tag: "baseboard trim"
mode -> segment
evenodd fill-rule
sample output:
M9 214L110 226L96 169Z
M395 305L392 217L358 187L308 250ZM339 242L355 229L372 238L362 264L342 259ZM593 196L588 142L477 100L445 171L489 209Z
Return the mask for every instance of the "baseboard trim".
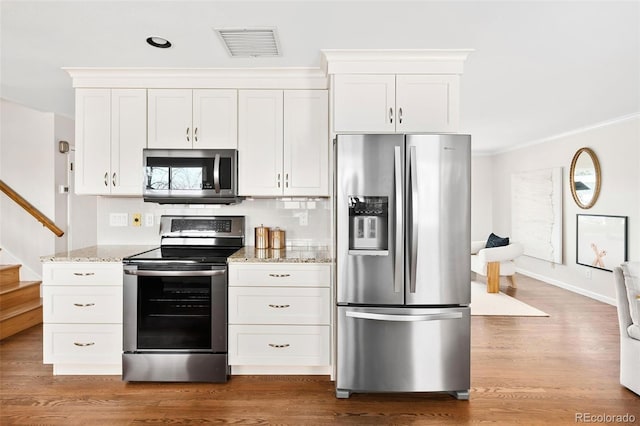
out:
M518 273L531 277L544 282L567 290L611 305L616 306L616 302L614 298L607 297L597 293L566 283L562 281L550 278L524 269L517 267L516 269Z

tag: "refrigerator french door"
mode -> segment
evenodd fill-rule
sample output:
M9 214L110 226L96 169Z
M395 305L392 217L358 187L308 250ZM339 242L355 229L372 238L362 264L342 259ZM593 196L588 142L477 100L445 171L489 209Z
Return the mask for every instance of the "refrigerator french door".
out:
M336 395L348 398L351 392L410 392L447 391L462 399L467 399L470 382L470 255L470 135L338 135L336 143L337 283L338 325Z

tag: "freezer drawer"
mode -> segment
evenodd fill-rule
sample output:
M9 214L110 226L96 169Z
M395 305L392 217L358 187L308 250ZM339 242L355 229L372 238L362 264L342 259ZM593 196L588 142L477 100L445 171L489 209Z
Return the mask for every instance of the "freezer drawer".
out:
M468 397L468 390L470 386L470 311L468 307L454 308L435 308L431 309L354 307L338 306L337 367L336 391L338 397L348 397L351 392L423 392L438 391L457 392Z

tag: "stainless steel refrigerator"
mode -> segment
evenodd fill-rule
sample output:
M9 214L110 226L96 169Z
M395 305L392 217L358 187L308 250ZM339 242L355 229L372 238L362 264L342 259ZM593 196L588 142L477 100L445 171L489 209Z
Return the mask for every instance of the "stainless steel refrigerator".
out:
M336 397L348 398L352 392L450 392L459 399L468 399L470 382L470 135L338 135L336 139L336 171L337 341Z

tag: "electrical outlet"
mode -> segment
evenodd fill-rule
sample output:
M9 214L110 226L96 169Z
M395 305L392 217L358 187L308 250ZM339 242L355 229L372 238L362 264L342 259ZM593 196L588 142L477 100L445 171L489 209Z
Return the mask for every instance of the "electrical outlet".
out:
M299 225L302 226L307 226L308 224L308 212L304 211L299 214Z
M144 218L144 225L145 227L149 227L153 226L154 222L154 217L153 213L145 213Z
M111 213L109 216L109 226L114 227L122 227L127 226L128 219L128 215L125 213Z
M132 216L132 225L138 227L140 227L142 224L142 217L141 213L134 213Z
M585 276L587 279L591 279L592 277L592 271L590 269L586 269L585 272Z

